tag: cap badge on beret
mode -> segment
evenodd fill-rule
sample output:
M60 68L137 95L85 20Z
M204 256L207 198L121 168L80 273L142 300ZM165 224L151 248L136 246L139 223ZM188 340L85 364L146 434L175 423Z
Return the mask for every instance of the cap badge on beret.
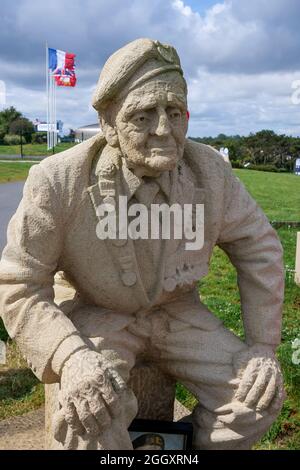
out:
M174 48L168 45L164 45L159 42L160 41L155 41L155 43L157 47L157 49L162 58L167 62L172 63L177 63L176 57L174 52Z

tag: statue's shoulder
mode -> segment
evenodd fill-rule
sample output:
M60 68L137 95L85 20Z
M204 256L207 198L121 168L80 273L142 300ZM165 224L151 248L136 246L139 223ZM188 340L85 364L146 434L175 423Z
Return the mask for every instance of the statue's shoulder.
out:
M78 186L88 185L92 163L94 159L102 150L106 143L104 136L100 133L95 136L60 153L47 157L38 165L47 176L50 183L61 185L62 190L66 186Z
M185 160L191 168L195 174L200 173L203 175L211 176L212 174L217 175L222 178L231 172L231 165L225 162L221 154L214 148L210 146L190 139L186 139L185 146L184 156Z

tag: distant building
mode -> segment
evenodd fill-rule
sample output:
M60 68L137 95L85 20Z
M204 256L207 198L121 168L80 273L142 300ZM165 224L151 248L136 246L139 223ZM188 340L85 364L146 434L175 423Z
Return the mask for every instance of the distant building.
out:
M48 128L50 129L51 126L49 124L49 127L46 121L42 121L37 118L36 119L32 121L36 132L47 132ZM57 120L56 125L56 129L58 133L58 134L60 137L63 133L63 123L61 120Z
M296 175L300 176L300 158L297 158L295 162L295 166L294 171L295 175Z
M99 124L93 124L89 125L83 126L75 130L75 142L81 142L90 138L102 131L101 130Z

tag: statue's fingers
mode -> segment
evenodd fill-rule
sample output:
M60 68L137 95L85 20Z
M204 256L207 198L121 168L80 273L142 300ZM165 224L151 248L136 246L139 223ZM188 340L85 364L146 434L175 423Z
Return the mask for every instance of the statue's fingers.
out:
M70 428L77 434L82 436L85 432L85 430L83 426L80 421L76 408L73 402L69 401L64 404L63 409L65 420Z
M283 379L280 372L278 372L277 377L276 389L276 393L274 398L270 405L270 410L273 412L277 412L281 409L283 402L286 398L286 394L284 388Z
M76 450L78 446L78 440L76 432L73 431L71 427L68 427L68 428L65 441L64 444L64 449L67 450Z
M242 402L243 402L247 396L252 386L256 379L257 375L257 364L254 362L248 365L245 370L242 377L237 392L236 390L235 399Z
M127 386L126 383L117 371L111 368L107 368L105 372L106 377L108 378L113 388L116 393L121 393L125 390Z
M138 410L138 404L136 396L130 388L127 388L119 397L119 405L120 411L118 415L114 415L115 418L120 418L126 422L130 422L136 417Z
M231 413L227 414L218 416L218 421L222 422L223 423L228 425L234 423L236 419L236 417L235 413Z
M65 415L63 409L61 409L57 412L56 412L53 418L53 430L54 438L59 442L64 443L66 438L68 427L67 423L65 419Z
M121 395L120 393L116 393L112 387L109 381L109 385L101 387L100 393L102 398L106 405L112 417L117 417L120 415L121 411L121 404L120 399Z
M87 400L85 399L79 398L74 401L79 419L82 425L85 429L88 434L97 435L99 432L99 427L97 421L93 415L91 411Z
M218 415L225 415L229 414L233 412L232 405L232 403L228 403L230 404L222 405L221 407L214 409L214 413Z
M268 384L264 392L264 393L258 402L257 407L257 411L262 411L267 409L268 408L276 393L276 374L272 374L272 375Z
M92 414L95 418L97 422L98 426L98 427L101 432L110 425L111 421L110 413L109 412L101 396L96 396L89 400L89 407Z
M226 424L230 424L237 421L240 423L251 421L256 414L253 409L247 407L243 402L238 401L234 401L230 403L213 411L218 414L218 420Z
M250 408L256 407L255 406L262 396L264 392L270 383L271 377L275 375L275 370L268 367L267 368L263 367L258 374L256 379L247 395L246 399L244 401L245 405ZM275 382L274 387L273 393L275 393Z

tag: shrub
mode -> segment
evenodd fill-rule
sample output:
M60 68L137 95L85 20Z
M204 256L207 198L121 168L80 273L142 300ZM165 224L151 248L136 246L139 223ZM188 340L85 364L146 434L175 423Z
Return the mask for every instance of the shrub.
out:
M17 119L16 119L12 122L11 123L9 127L9 134L14 135L23 135L28 143L31 142L31 136L34 131L34 128L33 123L26 118L25 117L21 117Z
M230 161L232 168L244 168L242 163L239 161L234 160L230 160Z
M36 143L41 144L47 142L47 133L45 132L38 132L40 133L36 133L32 134L32 138L31 142L34 144Z
M9 145L20 145L21 143L21 136L12 134L6 134L4 137L4 144ZM26 142L24 135L22 138L22 143L25 144Z
M248 166L248 169L259 171L274 172L279 172L279 170L276 166L272 165L256 165L252 164Z

